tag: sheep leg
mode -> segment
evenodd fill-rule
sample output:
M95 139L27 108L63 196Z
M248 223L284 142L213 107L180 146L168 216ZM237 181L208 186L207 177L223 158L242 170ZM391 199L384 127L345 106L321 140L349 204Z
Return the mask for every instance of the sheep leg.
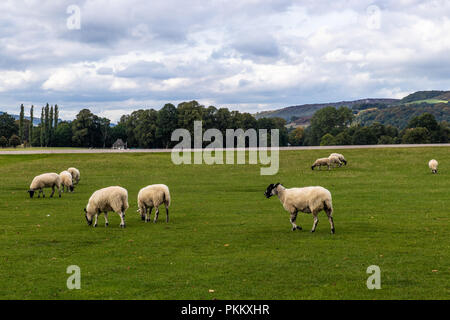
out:
M325 211L328 217L329 222L331 227L331 233L334 234L335 232L334 222L333 220L332 213L332 209L326 208Z
M155 217L153 222L156 223L158 219L159 213L159 207L155 207Z
M94 227L97 227L98 215L98 213L96 213L95 216Z
M148 215L146 212L146 217L145 221L148 222L152 221L151 220L151 215L153 208L154 207L150 207L146 210L148 210Z
M145 206L139 206L139 210L138 210L140 213L142 222L143 221L147 220L146 219L145 217L146 217L147 210Z
M42 189L39 189L38 192L38 198L40 198L41 193L43 193ZM45 198L45 195L44 196Z
M52 188L52 192L50 196L52 198L54 194L55 190L55 186L53 184Z
M302 230L303 229L299 226L297 226L295 222L297 217L297 212L299 211L294 211L296 212L291 213L290 217L290 221L292 225L292 231L298 230Z
M124 218L125 216L126 215L122 212L120 212L118 213L121 219L120 227L124 228L126 227Z
M170 222L169 221L169 210L167 206L168 205L165 206L166 212L166 223Z
M318 220L318 213L317 211L313 211L312 213L314 218L313 226L311 232L315 232L316 226L317 228Z
M106 212L104 212L105 220L105 226L106 228L109 224L108 217L108 213Z
M59 197L61 197L61 186L58 187ZM67 189L67 191L68 191L68 190Z

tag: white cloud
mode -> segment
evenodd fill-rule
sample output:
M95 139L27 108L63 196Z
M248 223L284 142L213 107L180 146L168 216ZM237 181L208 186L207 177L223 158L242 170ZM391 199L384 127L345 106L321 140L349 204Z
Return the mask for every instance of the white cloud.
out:
M74 1L27 1L1 1L0 44L0 103L5 111L16 110L21 103L59 103L62 115L70 116L86 106L115 118L138 107L160 107L167 103L195 99L202 103L226 106L244 111L257 111L296 104L370 97L398 97L416 90L450 88L450 2L444 0L378 1L369 0L325 1L253 0L234 2L219 0L207 2L199 0L187 1L176 0L156 1L131 0L127 2L101 0L77 2L81 9L81 30L68 30L66 26L66 7ZM376 28L369 24L372 4L377 6L380 20Z

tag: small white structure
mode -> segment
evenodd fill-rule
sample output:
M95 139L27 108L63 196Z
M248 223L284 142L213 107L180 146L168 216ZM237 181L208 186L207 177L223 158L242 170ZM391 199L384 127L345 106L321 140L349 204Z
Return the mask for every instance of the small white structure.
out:
M120 139L117 139L115 143L112 145L112 149L123 150L127 148L127 143L124 143L122 139L118 138Z

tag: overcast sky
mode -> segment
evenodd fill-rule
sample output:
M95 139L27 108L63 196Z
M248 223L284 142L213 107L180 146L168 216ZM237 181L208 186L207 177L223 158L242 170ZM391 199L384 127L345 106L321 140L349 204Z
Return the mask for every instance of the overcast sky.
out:
M195 99L205 106L227 107L234 110L254 112L297 104L327 102L373 97L398 98L417 90L450 90L450 1L417 1L413 0L379 1L320 1L198 0L106 1L1 0L0 5L0 110L18 114L21 103L40 107L47 102L60 105L62 119L72 119L81 108L87 107L96 113L116 121L121 115L140 108L160 108L167 102L176 103Z

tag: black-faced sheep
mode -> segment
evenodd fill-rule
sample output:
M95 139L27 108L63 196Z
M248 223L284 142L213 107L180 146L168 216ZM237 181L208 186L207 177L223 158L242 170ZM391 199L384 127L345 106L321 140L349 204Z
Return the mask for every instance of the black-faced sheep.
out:
M120 225L123 229L125 226L125 211L129 208L128 201L128 194L127 190L121 187L117 186L111 186L95 191L91 196L85 209L85 217L88 225L92 225L92 217L95 217L94 227L98 226L97 225L97 219L99 214L104 213L105 219L105 225L108 226L108 212L113 211L120 215L121 221Z
M141 189L138 194L138 211L141 215L141 219L147 222L151 221L151 213L154 206L155 208L155 213L154 224L157 220L159 215L159 206L163 204L165 205L166 213L166 222L169 222L169 209L171 199L170 196L169 189L166 185L162 184L153 184L155 185L150 185Z
M40 194L42 193L44 198L45 198L45 194L44 193L43 188L52 188L52 192L50 196L51 197L53 197L55 191L55 187L58 187L59 197L61 197L61 180L60 176L56 173L45 173L37 176L33 179L28 192L30 196L32 199L36 190L39 190L38 194L38 198L40 198Z
M311 232L314 232L318 223L318 213L323 210L324 210L328 217L331 228L331 233L334 234L335 230L332 212L333 214L332 200L331 193L326 189L319 186L287 189L279 183L274 184L270 184L267 188L264 194L267 199L274 195L277 195L285 210L287 210L290 214L290 221L292 225L292 231L303 229L295 223L298 211L306 213L312 213L314 220L313 226Z
M435 174L437 173L438 162L434 159L433 159L429 161L428 165L434 175Z

